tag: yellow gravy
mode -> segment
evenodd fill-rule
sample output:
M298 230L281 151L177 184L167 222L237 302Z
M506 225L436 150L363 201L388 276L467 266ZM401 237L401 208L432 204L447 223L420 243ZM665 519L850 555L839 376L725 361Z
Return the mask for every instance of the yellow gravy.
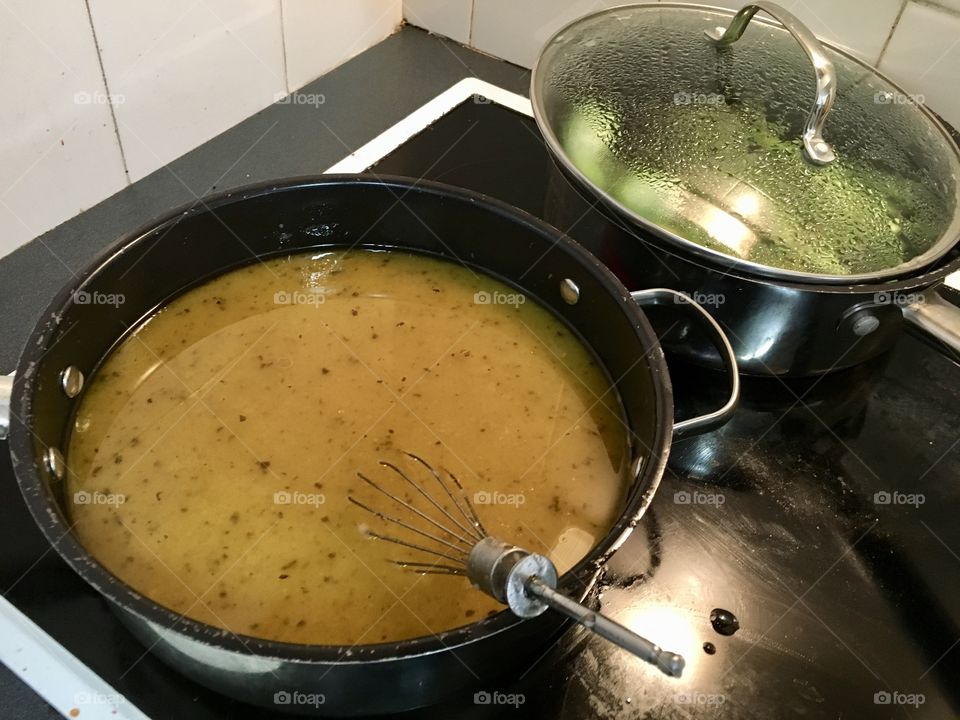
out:
M358 471L406 498L413 498L378 460L394 462L415 478L426 477L400 451L409 451L457 475L489 533L551 556L562 573L585 555L614 522L624 501L625 430L608 380L581 343L550 313L505 285L453 263L397 252L354 251L286 256L230 272L176 298L137 329L103 362L81 400L69 447L68 487L75 530L84 546L115 575L141 593L176 612L238 634L309 644L367 644L422 636L472 623L503 608L460 577L415 574L388 561L435 559L368 536L367 529L416 540L347 501L348 495L402 518L405 513L356 477Z

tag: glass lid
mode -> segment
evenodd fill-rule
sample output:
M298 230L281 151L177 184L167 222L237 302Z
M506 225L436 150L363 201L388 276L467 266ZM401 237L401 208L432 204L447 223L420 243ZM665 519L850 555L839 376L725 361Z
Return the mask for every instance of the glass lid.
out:
M850 55L821 43L791 15L772 3L756 2L740 12L668 3L627 6L587 16L563 28L547 43L535 68L532 84L533 111L550 147L564 166L627 216L695 253L774 277L851 283L916 272L946 253L960 236L960 159L957 148L937 119L905 92ZM775 16L784 24L750 17L759 10Z

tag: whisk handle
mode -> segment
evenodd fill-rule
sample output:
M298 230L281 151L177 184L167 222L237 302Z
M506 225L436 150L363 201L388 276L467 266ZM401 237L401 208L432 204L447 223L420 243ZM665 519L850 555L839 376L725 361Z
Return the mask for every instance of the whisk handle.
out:
M680 677L685 664L682 656L662 649L659 646L600 613L593 611L559 592L534 574L526 580L526 591L541 600L555 610L564 614L582 626L630 652L637 657L655 666L668 676Z

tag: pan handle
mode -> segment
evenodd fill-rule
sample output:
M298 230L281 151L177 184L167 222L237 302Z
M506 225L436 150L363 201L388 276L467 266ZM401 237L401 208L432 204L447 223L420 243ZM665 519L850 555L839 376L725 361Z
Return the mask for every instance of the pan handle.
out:
M764 0L755 0L738 11L727 28L718 27L705 31L707 36L719 46L731 45L741 37L753 16L761 10L776 19L797 41L812 63L816 76L816 94L814 104L807 118L802 138L807 158L816 165L826 165L837 159L834 150L823 138L822 131L836 96L837 88L837 77L835 69L819 40L798 18L778 4Z
M9 435L10 419L10 408L13 385L13 374L8 375L0 375L0 440L5 439Z
M933 336L951 348L956 352L960 353L960 308L951 303L934 290L921 294L922 300L905 305L902 309L904 319L908 322Z
M721 327L710 314L685 293L663 287L632 292L631 296L639 306L672 305L680 308L704 323L714 345L719 352L730 381L729 398L722 407L708 414L676 422L673 427L673 436L677 438L710 431L726 423L735 411L740 398L740 381L737 361L733 348Z

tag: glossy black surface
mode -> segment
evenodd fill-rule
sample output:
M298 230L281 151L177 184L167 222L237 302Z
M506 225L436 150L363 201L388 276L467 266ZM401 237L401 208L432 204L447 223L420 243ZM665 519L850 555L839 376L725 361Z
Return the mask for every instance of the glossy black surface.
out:
M536 717L629 717L820 718L953 717L960 711L960 525L954 520L960 508L960 363L939 345L908 332L900 335L889 353L858 367L807 380L745 378L742 405L729 425L711 434L675 443L667 476L640 529L611 561L601 608L664 646L684 652L689 667L680 681L663 678L615 649L580 634L569 636L521 682L500 690L527 693L526 712ZM446 147L467 130L468 136L431 169L427 176L478 189L542 215L551 165L532 121L501 108L469 103L374 169L419 175L434 163L437 148ZM703 410L722 395L723 377L669 357L679 417ZM708 616L717 606L734 612L742 628L729 638L714 632ZM576 238L592 226L591 211L562 229ZM704 641L717 646L713 656L702 651Z
M670 679L581 632L569 633L526 673L483 688L491 698L522 705L477 705L473 697L408 716L417 718L486 717L589 718L949 718L960 710L960 363L918 335L903 334L888 354L862 366L810 381L746 380L742 408L723 430L675 443L665 481L640 527L611 562L601 600L604 611L687 658L688 669L681 681ZM0 455L0 539L10 550L0 567L0 583L14 602L153 717L170 718L267 717L262 711L232 703L184 679L147 654L107 611L105 604L51 552L22 505L5 452ZM531 121L498 107L468 103L376 167L383 172L420 175L476 189L537 213L544 200L549 161ZM717 403L725 383L720 376L670 360L680 417ZM734 612L742 627L732 638L714 633L708 615L717 606ZM879 493L924 494L923 505L876 504L874 495ZM923 705L875 704L875 694L886 692L904 701L923 693ZM702 651L704 641L717 646L713 656Z

